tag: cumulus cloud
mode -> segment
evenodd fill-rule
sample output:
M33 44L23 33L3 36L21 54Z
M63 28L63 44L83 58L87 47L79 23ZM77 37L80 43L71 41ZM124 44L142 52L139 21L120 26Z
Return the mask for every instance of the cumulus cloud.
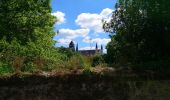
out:
M102 26L102 19L100 15L96 14L87 13L83 13L79 15L76 20L76 24L83 28L87 28L96 32L102 32L103 31Z
M97 33L103 32L102 24L102 20L109 19L111 18L111 15L113 11L112 9L106 8L105 10L104 8L100 14L94 13L95 14L89 13L82 13L79 15L78 16L76 20L75 19L76 24L80 26L82 28L87 28Z
M56 41L60 44L67 45L71 42L71 39L66 39L62 38Z
M111 17L113 10L108 8L105 9L104 8L100 14L102 17L102 18L106 19L110 17Z
M51 14L57 18L57 24L61 24L65 23L66 19L65 18L65 13L58 11Z
M88 43L92 43L92 39L88 36L86 36L83 40L83 42Z
M67 39L74 39L78 37L85 37L89 34L90 30L88 29L78 29L74 30L70 29L60 29L59 31L59 35L60 35L66 38Z
M93 39L91 40L96 43L105 45L109 43L111 40L112 39L102 38L104 39L98 38Z
M100 45L107 45L111 40L112 39L104 38L97 38L91 39L91 38L87 36L87 38L86 36L83 40L83 42L88 43L96 43Z

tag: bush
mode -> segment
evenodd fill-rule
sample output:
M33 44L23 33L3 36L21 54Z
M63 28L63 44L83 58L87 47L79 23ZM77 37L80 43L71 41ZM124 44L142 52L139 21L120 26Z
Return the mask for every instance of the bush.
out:
M95 57L94 55L92 62L92 66L94 67L101 64L105 63L104 59L102 55L96 55Z
M90 69L91 67L91 59L88 58L90 57L86 57L79 54L76 54L70 58L57 66L61 66L65 69L73 70L78 69Z
M7 64L3 62L0 62L0 75L5 75L12 74L14 71L12 67Z
M21 69L22 72L31 72L32 73L37 71L37 67L31 62L29 62L25 64L24 65Z
M63 47L58 47L60 48L57 48L59 53L62 54L64 54L66 58L64 59L66 60L70 59L72 56L76 55L76 52L75 52L71 49Z
M53 47L42 47L43 45L39 43L28 42L27 45L21 45L18 41L14 39L11 43L6 42L6 41L7 40L4 39L0 40L0 47L2 47L0 53L0 61L6 62L6 63L14 68L15 72L21 72L19 71L28 72L32 72L36 70L38 70L51 71L57 67L56 65L61 62L62 62L63 58L64 58L63 54L58 53L57 49L56 49Z
M79 69L83 67L83 66L80 60L81 58L78 56L74 56L70 58L67 62L65 66L67 66L65 67L72 70L73 69Z

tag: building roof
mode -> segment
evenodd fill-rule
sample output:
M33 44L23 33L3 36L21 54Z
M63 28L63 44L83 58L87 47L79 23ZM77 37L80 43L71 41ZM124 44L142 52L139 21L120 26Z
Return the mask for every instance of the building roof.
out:
M73 50L74 51L78 52L83 55L88 56L93 56L99 53L99 54L103 54L103 47L101 44L101 49L98 49L98 45L96 42L96 49L94 50L78 50L78 44L77 42L76 49L75 51L75 45L73 41L71 41L69 45L69 48Z
M88 56L92 56L96 54L101 52L101 50L79 50L79 52L83 55Z

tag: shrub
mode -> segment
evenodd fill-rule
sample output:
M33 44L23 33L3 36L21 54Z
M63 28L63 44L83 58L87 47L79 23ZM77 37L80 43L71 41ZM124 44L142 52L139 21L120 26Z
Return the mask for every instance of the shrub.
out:
M91 58L83 56L79 54L76 54L69 59L63 63L61 64L63 64L65 69L71 69L69 70L80 69L90 69L91 67ZM63 65L59 65L57 66L61 66Z
M66 67L66 68L71 69L79 69L83 67L82 62L81 64L80 57L78 56L74 56L72 57L68 60L66 64L67 64Z
M92 62L92 66L94 67L101 64L105 63L104 59L102 55L96 55L95 57L94 55Z
M21 68L23 67L24 63L24 57L21 57L17 56L12 60L12 64L11 64L14 69L17 73L21 72Z
M6 62L6 63L14 68L16 72L21 72L19 71L28 72L26 71L31 72L35 70L35 69L38 70L50 71L56 68L57 63L63 62L62 61L64 57L63 54L58 53L57 49L56 49L53 47L42 47L43 45L38 42L37 43L29 42L28 41L27 45L21 45L18 41L14 39L11 43L5 41L7 40L3 39L1 40L0 41L0 47L2 47L3 47L3 49L1 48L0 55L0 61ZM31 68L28 68L29 67ZM32 68L34 69L31 69Z
M30 73L35 72L37 71L36 65L35 67L34 64L31 62L27 62L29 63L25 63L23 67L21 69L22 72L32 72Z
M66 56L65 60L67 60L75 55L77 55L75 54L77 53L72 50L68 48L62 47L58 47L60 48L57 48L59 53L64 54Z
M6 63L2 62L0 62L0 75L5 75L12 74L14 71L12 67Z

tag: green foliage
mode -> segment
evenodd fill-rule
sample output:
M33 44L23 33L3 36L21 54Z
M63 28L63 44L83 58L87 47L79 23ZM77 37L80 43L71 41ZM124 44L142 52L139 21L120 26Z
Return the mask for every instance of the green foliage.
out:
M60 55L54 47L48 48L50 47L45 48L41 47L43 45L41 44L36 44L32 42L31 42L24 46L19 44L20 43L15 40L14 40L10 43L6 42L3 38L0 42L0 46L4 48L3 49L1 53L0 60L10 64L14 69L25 71L29 71L35 69L44 70L49 71L55 68L57 64L58 63L63 62L59 59L62 59L62 55ZM22 68L23 67L25 68Z
M104 59L102 55L96 55L95 57L94 55L92 62L92 66L94 67L103 63L105 63Z
M52 38L54 34L53 29L53 25L55 21L54 17L51 14L51 9L50 0L6 0L1 0L0 3L0 32L1 30L0 39L1 39L4 37L6 37L7 41L9 42L13 40L15 38L22 44L27 44L27 42L31 40L32 41L34 42L38 40L46 40L46 45L47 43L50 47L51 43L47 42L47 38L49 42L53 40L48 38Z
M79 56L73 56L66 62L65 66L66 68L71 70L75 69L79 69L83 68L82 62L81 61L81 57Z
M14 71L12 67L6 63L2 62L0 62L0 75L5 75L12 74Z
M156 63L157 61L164 60L170 60L170 40L170 15L169 10L170 12L170 8L169 6L170 2L165 0L119 0L117 4L116 5L116 9L113 13L112 20L109 22L104 24L104 28L106 32L108 32L112 33L110 36L112 40L108 45L107 48L108 58L110 58L112 63L120 63L124 64L135 63L142 63L150 61L154 61Z
M78 53L75 52L71 49L63 47L58 47L60 48L57 48L59 53L63 54L64 56L65 54L65 59L63 60L68 60L69 59Z
M92 59L91 57L81 56L81 60L80 58L81 62L82 65L84 70L87 71L91 71Z
M27 62L29 63L24 64L24 66L22 66L21 71L26 72L31 72L32 73L38 71L38 70L35 65L31 62Z
M69 58L68 60L64 61L64 63L61 63L63 64L58 66L63 66L64 68L72 70L77 69L90 69L91 67L91 60L87 57L83 56L79 54L75 54L75 55Z
M56 68L58 64L62 63L64 58L63 54L60 54L57 49L53 47L55 42L54 43L53 37L55 34L54 29L53 31L53 26L55 22L55 17L51 15L51 9L50 0L25 0L27 1L21 0L9 0L7 1L4 0L0 1L0 55L0 61L9 66L11 66L14 71L17 72L23 71L24 72L33 72L39 70L50 71Z
M58 52L63 55L63 60L65 61L57 66L60 66L64 68L72 70L75 69L82 69L89 70L91 68L92 62L92 57L87 57L80 54L76 52L75 52L71 49L63 47L59 47L61 48L57 48Z

